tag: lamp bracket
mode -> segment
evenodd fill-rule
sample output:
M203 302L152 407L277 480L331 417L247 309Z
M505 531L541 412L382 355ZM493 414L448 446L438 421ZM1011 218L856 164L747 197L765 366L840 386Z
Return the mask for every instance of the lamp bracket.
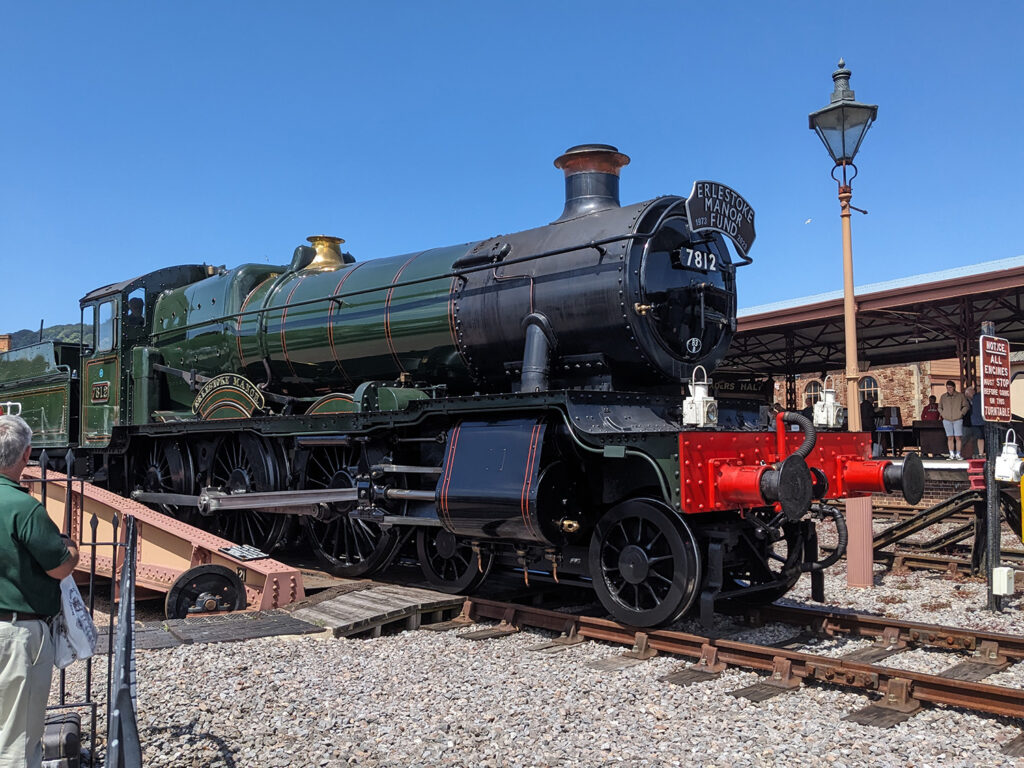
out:
M855 211L857 211L867 216L868 212L869 211L850 205L848 205L849 208Z
M831 175L833 179L842 186L849 186L858 173L858 170L855 164L851 161L847 162L841 162L834 165ZM836 177L836 170L842 167L842 179ZM853 168L853 174L848 177L847 174L847 167Z

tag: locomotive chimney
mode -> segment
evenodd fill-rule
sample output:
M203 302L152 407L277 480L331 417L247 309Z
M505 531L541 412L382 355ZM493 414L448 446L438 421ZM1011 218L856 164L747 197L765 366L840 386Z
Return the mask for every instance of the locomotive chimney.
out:
M558 221L563 221L600 210L619 207L619 169L628 164L631 158L619 152L615 146L601 144L588 144L571 147L554 161L554 165L565 172L565 207Z

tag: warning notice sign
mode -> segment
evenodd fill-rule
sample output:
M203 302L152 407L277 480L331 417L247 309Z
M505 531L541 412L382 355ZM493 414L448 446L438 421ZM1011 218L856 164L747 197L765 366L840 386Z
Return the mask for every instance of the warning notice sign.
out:
M1012 417L1010 399L1010 346L1007 339L992 336L981 335L980 342L982 416L984 420L998 422L1010 422Z

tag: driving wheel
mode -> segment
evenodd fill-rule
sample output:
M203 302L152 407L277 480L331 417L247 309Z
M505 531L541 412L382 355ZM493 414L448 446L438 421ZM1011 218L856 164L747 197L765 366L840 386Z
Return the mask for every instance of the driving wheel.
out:
M234 494L280 490L278 463L271 447L265 440L254 435L244 434L224 436L215 449L210 471L209 485L225 493ZM212 528L215 533L235 543L250 545L268 553L279 545L290 523L289 515L251 510L228 510L214 513Z
M135 459L133 475L135 489L153 493L168 493L194 495L196 491L195 475L192 457L186 446L177 441L169 440L152 440ZM155 504L156 508L163 513L191 525L201 525L201 520L196 507L170 504Z
M308 515L302 519L306 538L317 557L333 575L352 578L359 577L379 571L388 565L397 550L399 538L393 527L386 528L374 522L351 518L348 513L355 508L355 502L337 502L330 504L328 513L322 520ZM349 446L326 446L314 448L309 455L303 479L303 489L337 489L354 487L355 466L354 453Z

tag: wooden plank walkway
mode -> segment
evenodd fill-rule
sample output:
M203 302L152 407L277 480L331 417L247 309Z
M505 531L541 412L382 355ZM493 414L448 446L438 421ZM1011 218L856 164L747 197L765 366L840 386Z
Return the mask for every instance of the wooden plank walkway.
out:
M406 629L418 629L421 625L447 620L460 612L464 602L464 597L413 587L364 581L354 581L325 591L308 600L287 607L294 617L330 630L336 637L363 635L379 636L384 629L400 631Z

